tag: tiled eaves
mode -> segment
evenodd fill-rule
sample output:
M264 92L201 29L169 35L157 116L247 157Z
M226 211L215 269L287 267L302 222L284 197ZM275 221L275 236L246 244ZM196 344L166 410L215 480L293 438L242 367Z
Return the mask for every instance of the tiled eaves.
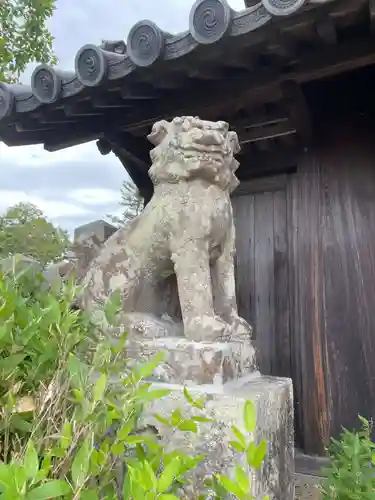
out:
M163 67L192 53L203 46L218 44L226 39L235 39L246 36L268 24L275 18L284 18L298 12L308 4L316 4L328 3L336 0L260 0L257 4L238 12L232 10L226 0L197 0L192 7L189 20L189 30L178 34L170 34L163 31L154 23L148 20L139 21L131 28L126 42L106 43L100 46L88 44L79 49L75 58L75 71L65 71L45 65L39 65L33 73L30 85L8 84L0 83L0 121L9 122L18 114L33 111L42 106L51 105L56 106L61 101L85 92L94 87L99 87L109 82L121 81L125 84L126 78L145 68L153 69Z

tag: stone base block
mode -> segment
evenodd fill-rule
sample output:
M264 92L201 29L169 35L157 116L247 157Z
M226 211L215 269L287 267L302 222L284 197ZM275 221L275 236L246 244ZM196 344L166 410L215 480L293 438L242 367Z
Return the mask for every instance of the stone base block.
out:
M236 464L246 465L245 455L232 450L228 442L235 439L231 427L235 425L246 434L243 419L243 411L246 400L251 400L255 404L257 415L257 427L254 438L258 442L264 438L268 444L268 452L262 469L251 475L253 494L257 500L268 494L272 500L294 500L294 482L293 404L292 383L290 379L259 376L239 386L225 384L223 391L214 386L196 386L188 389L194 400L203 396L206 400L205 410L198 410L190 405L183 394L183 386L167 384L154 384L159 388L171 388L172 392L161 401L155 401L144 417L144 424L153 425L158 429L167 449L181 449L192 457L205 453L206 459L194 473L193 480L194 487L187 493L186 498L196 499L201 491L204 478L215 473L225 473L233 477ZM216 423L199 423L197 433L172 430L169 426L162 424L155 418L154 413L168 419L176 408L181 409L186 418L194 416L203 416L213 419Z
M160 382L182 384L189 386L206 384L220 387L230 381L240 379L256 371L255 350L249 342L234 341L230 342L192 342L185 338L171 337L166 338L130 340L127 349L127 356L138 361L144 361L160 351L164 351L166 360L154 371L153 380Z

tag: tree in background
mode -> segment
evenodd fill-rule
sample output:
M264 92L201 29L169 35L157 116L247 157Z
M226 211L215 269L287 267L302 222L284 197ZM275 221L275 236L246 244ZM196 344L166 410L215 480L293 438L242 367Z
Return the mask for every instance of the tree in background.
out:
M56 227L46 219L42 211L34 205L30 203L19 203L7 209L5 214L0 217L0 257L4 258L18 253L35 259L43 265L60 260L70 245L67 232Z
M144 200L139 191L135 185L132 181L124 181L121 188L121 196L120 205L122 209L122 214L119 216L108 216L112 223L118 226L122 226L137 216L142 212L144 205Z
M47 20L52 16L55 4L55 0L0 0L0 81L5 82L13 82L18 80L28 64L32 62L47 63L54 63L56 62L52 49L52 43L53 39L47 27Z

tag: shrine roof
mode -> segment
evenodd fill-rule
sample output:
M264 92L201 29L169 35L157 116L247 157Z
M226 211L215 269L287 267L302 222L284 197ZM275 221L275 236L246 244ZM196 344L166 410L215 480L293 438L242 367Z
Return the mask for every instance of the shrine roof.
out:
M345 1L341 0L256 0L245 0L248 7L238 12L231 9L226 0L197 0L191 8L188 31L176 34L166 33L153 22L146 20L139 21L131 28L126 41L107 41L100 45L88 44L79 49L75 57L74 70L68 71L42 64L35 68L29 85L0 83L0 140L9 145L44 143L46 149L59 149L59 137L75 136L83 131L75 143L83 142L100 136L104 130L131 130L134 124L148 125L152 120L178 113L183 97L197 95L197 102L218 92L234 91L248 81L249 89L255 75L259 76L258 88L268 86L276 73L281 75L286 68L291 72L284 77L293 79L294 63L300 64L299 52L306 48L305 53L313 52L318 40L320 48L337 43L337 26L346 28L356 15L361 21L364 5L368 9L368 0Z

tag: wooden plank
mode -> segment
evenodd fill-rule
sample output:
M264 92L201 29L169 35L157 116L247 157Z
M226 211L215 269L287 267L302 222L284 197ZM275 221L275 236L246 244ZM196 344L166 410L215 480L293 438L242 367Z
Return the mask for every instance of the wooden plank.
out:
M280 190L284 190L287 184L287 175L285 174L276 176L259 178L255 178L251 180L245 181L241 181L240 185L236 189L233 193L232 197L242 196L245 195L266 192L271 192Z
M277 191L273 193L273 205L274 233L273 237L274 243L274 281L275 289L274 293L275 297L275 338L276 352L274 373L280 376L287 377L291 377L291 350L290 327L289 291L288 260L287 220L286 194L285 190L281 191Z
M289 177L286 192L287 198L288 260L289 264L288 269L290 319L291 363L291 370L293 383L294 405L295 423L294 421L295 441L297 446L303 447L303 383L302 376L303 372L302 359L302 341L299 329L300 321L299 295L298 268L299 257L298 248L298 178L294 175Z
M254 196L249 196L236 198L232 200L236 230L236 255L235 259L236 279L236 292L239 314L245 319L254 327L254 292L255 294L254 284Z
M275 297L274 268L273 264L274 254L273 225L273 193L263 193L255 195L255 281L255 343L257 347L259 355L259 368L262 374L273 374L277 365L276 358L275 331Z
M294 367L301 371L295 375L300 384L298 397L299 401L300 430L304 449L308 453L322 454L329 439L329 396L327 392L326 381L327 351L325 332L323 301L324 294L323 281L323 269L321 249L320 218L320 200L321 192L319 164L313 154L305 155L299 166L299 171L296 177L297 187L295 194L297 198L294 207L296 211L291 220L297 225L293 229L294 236L298 240L294 243L296 272L294 278L298 283L293 287L298 290L298 294L295 298L295 307L298 307L298 314L293 316L297 322L293 324L294 336L300 335L300 352L295 355L302 357Z
M328 120L321 132L322 136L319 152L322 172L322 183L326 188L326 193L322 201L322 236L324 252L325 318L327 336L328 362L326 369L330 392L331 407L330 432L336 438L341 431L341 425L350 428L359 426L358 414L373 419L375 404L375 367L374 363L375 343L375 220L375 173L373 168L375 157L374 133L375 127L370 118L358 116L345 116L333 129Z
M240 163L240 167L236 173L241 182L241 186L237 188L239 194L242 189L246 190L248 183L253 182L257 179L264 178L264 179L286 174L296 170L299 158L302 153L301 148L295 145L283 147L279 145L274 151L260 152L255 151L254 144L245 146L237 158Z

